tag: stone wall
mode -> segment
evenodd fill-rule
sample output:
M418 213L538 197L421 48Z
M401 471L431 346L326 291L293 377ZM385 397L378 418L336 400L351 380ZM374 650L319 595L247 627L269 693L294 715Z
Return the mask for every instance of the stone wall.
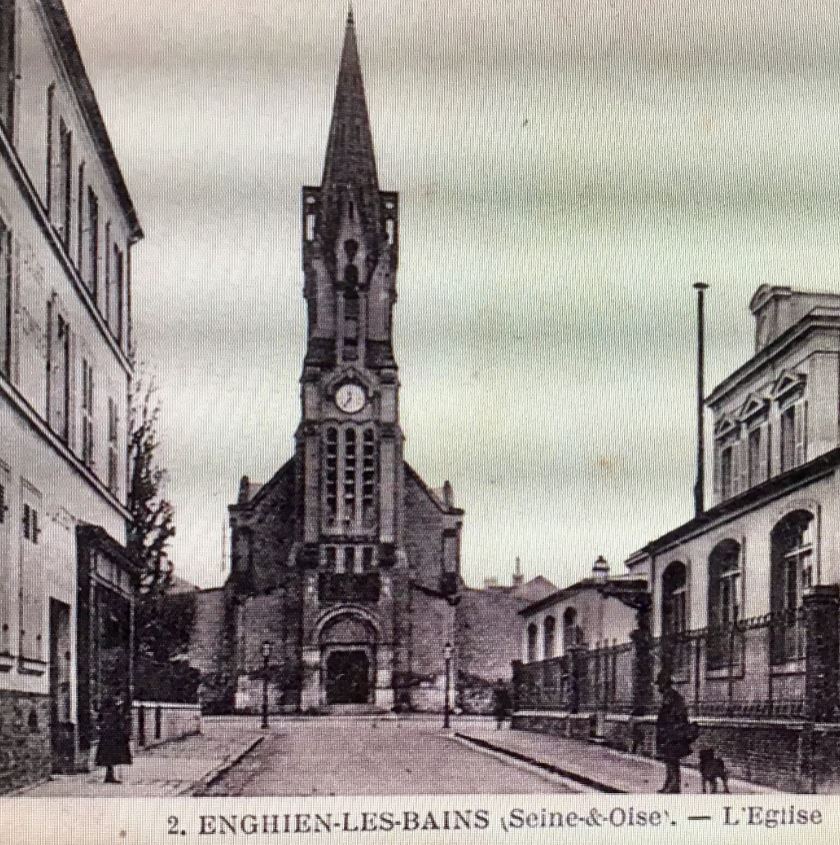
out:
M472 674L492 682L500 678L510 680L512 676L511 662L520 657L523 621L518 612L528 604L509 589L501 588L472 589L468 588L461 592L461 600L457 610L457 624L459 656L461 666Z
M697 751L710 747L722 758L731 777L744 779L776 789L794 792L833 792L840 788L840 725L812 725L796 721L742 720L700 717L693 719L701 729L693 753L683 761L685 765L696 767L698 763ZM523 711L515 714L512 726L517 729L586 740L593 739L615 748L649 757L655 756L655 717L649 716L636 718L622 715L571 714L560 712Z
M51 757L49 711L49 700L47 696L4 690L0 690L0 794L49 778L51 770Z
M411 655L410 672L407 681L411 708L418 710L436 710L443 708L444 646L453 637L455 609L444 599L428 595L414 587L411 594ZM456 668L453 661L453 679Z
M198 704L180 704L140 701L134 701L132 711L132 740L136 747L150 747L168 741L201 732L201 712Z

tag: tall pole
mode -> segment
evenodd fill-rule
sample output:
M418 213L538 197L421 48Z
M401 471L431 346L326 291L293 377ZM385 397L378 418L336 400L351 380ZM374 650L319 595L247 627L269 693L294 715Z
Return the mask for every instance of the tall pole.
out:
M705 481L705 443L704 408L705 404L704 393L704 293L709 286L701 281L692 285L697 292L697 367L696 378L697 394L696 398L697 430L696 479L694 490L695 517L701 514L705 511L704 503Z
M268 687L269 671L270 643L266 642L262 646L263 666L263 680L262 711L261 728L265 730L269 728L268 715Z
M445 656L445 691L444 714L444 721L443 725L444 729L449 729L450 725L450 685L451 663L451 654L452 648L448 641L444 649Z

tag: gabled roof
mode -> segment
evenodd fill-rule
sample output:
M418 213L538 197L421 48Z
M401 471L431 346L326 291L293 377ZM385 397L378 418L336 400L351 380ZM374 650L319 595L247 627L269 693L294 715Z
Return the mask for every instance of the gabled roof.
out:
M566 587L560 589L528 605L519 611L520 615L525 615L556 603L575 594L588 589L596 589L611 580L626 580L621 578L611 579L607 579L590 577L586 577Z
M294 471L295 460L293 456L278 469L276 473L266 483L255 483L250 481L247 476L243 476L240 485L239 497L236 503L229 505L229 510L234 510L241 507L250 507L261 499L269 491L278 485L289 473Z
M428 486L414 469L406 462L404 462L405 471L407 476L415 481L428 498L440 512L455 515L463 515L465 510L452 506L447 506L443 498L439 498L432 489Z

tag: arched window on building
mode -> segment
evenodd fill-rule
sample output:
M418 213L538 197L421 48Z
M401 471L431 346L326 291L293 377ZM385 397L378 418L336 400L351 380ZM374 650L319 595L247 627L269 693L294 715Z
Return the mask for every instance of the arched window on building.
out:
M577 624L577 612L575 608L569 607L564 611L563 618L563 649L564 653L568 652L569 648L580 643L580 637Z
M340 427L328 426L324 431L322 471L324 478L324 502L326 527L358 528L375 528L376 516L375 486L377 470L375 431L372 427L363 428L350 425Z
M336 428L331 426L324 431L324 461L323 465L326 519L329 525L335 524L338 515L338 432Z
M354 239L345 241L344 246L347 262L344 269L343 288L343 303L344 317L343 340L344 358L349 359L356 359L359 336L360 312L359 283L359 271L355 263L359 245Z
M536 623L531 622L527 628L527 662L533 662L537 660L537 649L538 629Z
M804 628L800 612L804 592L810 587L813 581L812 567L814 552L814 541L812 536L813 514L805 510L798 510L789 514L777 523L771 533L771 610L773 617L771 644L771 659L776 663L803 658L805 645Z
M665 568L662 577L661 617L662 649L662 668L679 675L687 666L689 641L683 636L688 629L687 598L687 569L681 561L674 561Z
M363 433L362 478L362 519L365 527L374 526L376 513L375 504L376 458L376 447L374 431L372 428L366 428Z
M343 523L348 524L355 523L357 499L357 434L355 428L349 427L344 429L343 460Z
M548 659L553 658L555 654L556 626L556 621L554 617L550 615L544 619L543 636L543 658Z
M709 632L707 659L710 669L734 664L737 657L736 623L740 617L741 549L739 544L731 539L726 539L717 544L709 556L708 622Z

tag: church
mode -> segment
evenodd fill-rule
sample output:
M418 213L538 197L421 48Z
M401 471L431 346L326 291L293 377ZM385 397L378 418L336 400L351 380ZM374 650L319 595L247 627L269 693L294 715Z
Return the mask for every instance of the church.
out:
M460 571L460 538L465 511L456 506L449 482L434 490L405 462L399 411L399 376L392 343L399 244L399 194L380 189L352 11L347 19L321 185L302 188L301 229L307 337L301 377L301 409L293 456L263 484L242 477L236 501L229 506L231 569L225 587L200 593L190 660L204 672L203 699L206 710L252 712L261 708L265 679L271 711L329 712L337 708L382 710L439 709L458 676L458 632L466 628L457 611L465 590ZM514 642L518 641L516 611L525 603L497 590L488 592L488 602L505 604ZM511 654L499 669L509 676Z

